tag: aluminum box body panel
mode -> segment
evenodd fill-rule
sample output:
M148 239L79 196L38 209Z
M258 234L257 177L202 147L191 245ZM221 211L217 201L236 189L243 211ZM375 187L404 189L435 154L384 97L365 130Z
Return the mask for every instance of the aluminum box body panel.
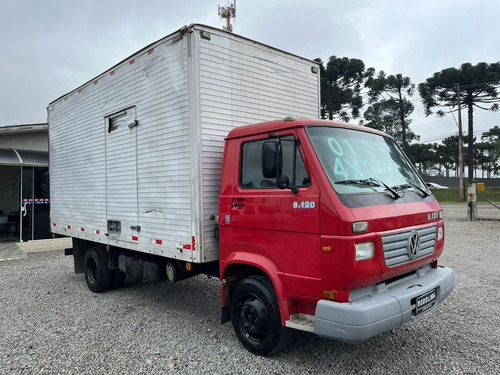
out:
M233 127L289 116L314 118L319 116L319 75L310 70L316 63L223 31L200 25L190 25L143 49L82 86L51 103L48 108L50 165L51 181L51 227L53 232L139 251L198 263L217 260L219 256L218 242L214 235L215 224L210 219L210 215L218 213L218 198L224 139ZM114 225L120 223L119 232Z

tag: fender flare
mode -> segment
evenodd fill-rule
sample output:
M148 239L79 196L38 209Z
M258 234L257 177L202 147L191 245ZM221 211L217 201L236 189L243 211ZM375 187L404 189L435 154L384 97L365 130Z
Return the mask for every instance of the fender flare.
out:
M248 265L259 269L268 276L273 285L280 309L280 314L283 326L290 317L290 312L289 305L290 295L284 274L279 265L273 258L271 258L265 250L255 247L251 247L251 252L247 251L233 252L227 257L220 261L220 278L222 281L225 277L225 273L228 267L235 264L244 265ZM224 299L224 291L228 284L224 283L221 286L221 298L222 306L225 306Z

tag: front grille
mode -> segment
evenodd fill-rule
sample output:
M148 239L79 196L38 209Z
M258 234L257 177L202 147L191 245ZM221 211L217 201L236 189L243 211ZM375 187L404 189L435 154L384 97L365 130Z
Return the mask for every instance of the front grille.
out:
M382 240L385 262L388 267L394 267L412 261L408 253L408 246L410 237L413 232L417 232L420 237L420 250L415 259L418 259L429 255L433 253L435 248L436 234L436 225L427 227L393 234L383 235Z

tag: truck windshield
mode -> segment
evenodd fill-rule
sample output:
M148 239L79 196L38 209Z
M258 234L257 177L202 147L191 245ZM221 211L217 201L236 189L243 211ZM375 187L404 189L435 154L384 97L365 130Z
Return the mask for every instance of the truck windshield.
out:
M401 195L397 192L411 190L416 191L424 196L428 196L427 188L417 174L401 150L392 139L376 134L347 128L343 128L309 125L306 130L321 164L330 182L337 193L342 194L352 194L376 192L386 192L398 199Z

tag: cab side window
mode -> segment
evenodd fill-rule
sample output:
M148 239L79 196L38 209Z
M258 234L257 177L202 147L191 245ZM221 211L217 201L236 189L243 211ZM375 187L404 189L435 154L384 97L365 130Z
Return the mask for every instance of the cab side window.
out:
M269 138L264 140L254 141L244 143L242 147L241 183L241 187L247 189L262 189L277 188L277 178L266 176L263 170L263 146L265 142L269 142ZM292 181L293 171L293 154L294 142L290 141L282 141L283 163L281 175L287 175ZM305 187L310 185L310 179L308 174L302 157L299 150L297 150L296 159L296 177L295 186L300 187Z

